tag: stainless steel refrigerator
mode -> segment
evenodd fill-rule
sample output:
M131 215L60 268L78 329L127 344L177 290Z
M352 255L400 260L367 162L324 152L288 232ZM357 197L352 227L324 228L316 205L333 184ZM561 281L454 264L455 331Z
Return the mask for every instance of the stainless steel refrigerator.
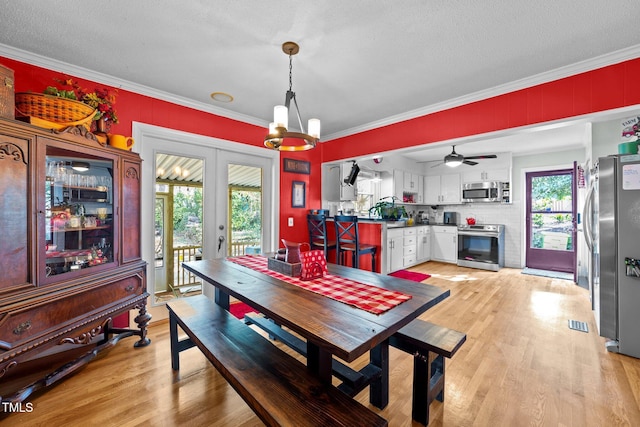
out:
M607 338L606 348L610 351L640 358L640 155L617 155L599 158L591 177L591 188L585 203L585 236L591 250L590 288L594 313L600 336Z

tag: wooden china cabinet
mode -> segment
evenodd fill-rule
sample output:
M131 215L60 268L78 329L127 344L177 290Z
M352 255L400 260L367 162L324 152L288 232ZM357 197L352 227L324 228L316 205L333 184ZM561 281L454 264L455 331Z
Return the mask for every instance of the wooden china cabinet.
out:
M148 346L147 325L151 317L146 311L146 264L141 257L140 224L141 159L138 154L102 145L93 134L77 128L55 131L8 119L0 119L0 401L20 402L37 390L48 386L92 359L102 350L111 347L121 338L136 335L135 347ZM116 328L113 324L114 318L133 309L138 310L135 329Z

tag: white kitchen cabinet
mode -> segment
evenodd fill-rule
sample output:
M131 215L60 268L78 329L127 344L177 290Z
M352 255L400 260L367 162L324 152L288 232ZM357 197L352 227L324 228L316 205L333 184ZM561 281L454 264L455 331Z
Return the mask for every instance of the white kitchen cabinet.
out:
M416 263L422 263L430 260L431 254L431 234L429 226L416 226L417 236L417 250Z
M417 235L416 228L411 227L409 228L403 228L403 264L404 268L412 266L416 264L417 254Z
M508 182L510 181L509 170L508 168L499 168L495 169L480 169L464 172L463 177L463 183L484 182L489 181Z
M403 228L398 228L396 229L391 229L387 231L387 259L388 273L402 269L404 266L404 243Z
M413 201L413 203L422 203L423 199L423 179L422 175L400 170L394 170L392 179L384 181L381 187L381 193L385 196L390 194L396 197L396 200L400 202L405 202L405 196L410 197Z
M404 172L399 170L393 170L393 194L399 201L403 201L404 183Z
M433 175L425 176L424 183L424 204L432 205L451 204L461 204L461 189L460 174L446 174L444 175Z
M422 178L422 176L418 174L404 171L403 187L404 191L410 193L419 193L419 182Z
M457 235L457 228L453 226L431 226L432 236L431 259L437 261L452 263L457 263L457 254L458 250Z

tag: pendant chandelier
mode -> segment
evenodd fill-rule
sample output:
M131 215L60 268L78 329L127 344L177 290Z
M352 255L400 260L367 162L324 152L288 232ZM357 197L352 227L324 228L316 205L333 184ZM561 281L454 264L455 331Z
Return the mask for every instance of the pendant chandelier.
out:
M285 105L278 105L274 107L274 121L269 124L269 132L264 141L265 146L272 149L282 151L302 151L311 149L315 147L319 140L320 134L320 119L308 119L308 133L305 133L300 114L295 94L292 90L292 56L298 53L299 47L295 42L285 42L282 46L283 52L289 56L289 90L286 92ZM299 126L301 132L292 132L288 130L288 119L290 106L292 99L294 105ZM283 143L284 139L295 140L295 144Z

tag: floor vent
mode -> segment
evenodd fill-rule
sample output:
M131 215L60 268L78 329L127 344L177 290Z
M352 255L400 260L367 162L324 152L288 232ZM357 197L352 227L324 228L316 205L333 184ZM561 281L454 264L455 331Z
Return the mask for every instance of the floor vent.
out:
M583 332L587 332L588 334L588 326L586 322L582 322L574 320L570 320L568 321L569 327L570 329L577 330Z

